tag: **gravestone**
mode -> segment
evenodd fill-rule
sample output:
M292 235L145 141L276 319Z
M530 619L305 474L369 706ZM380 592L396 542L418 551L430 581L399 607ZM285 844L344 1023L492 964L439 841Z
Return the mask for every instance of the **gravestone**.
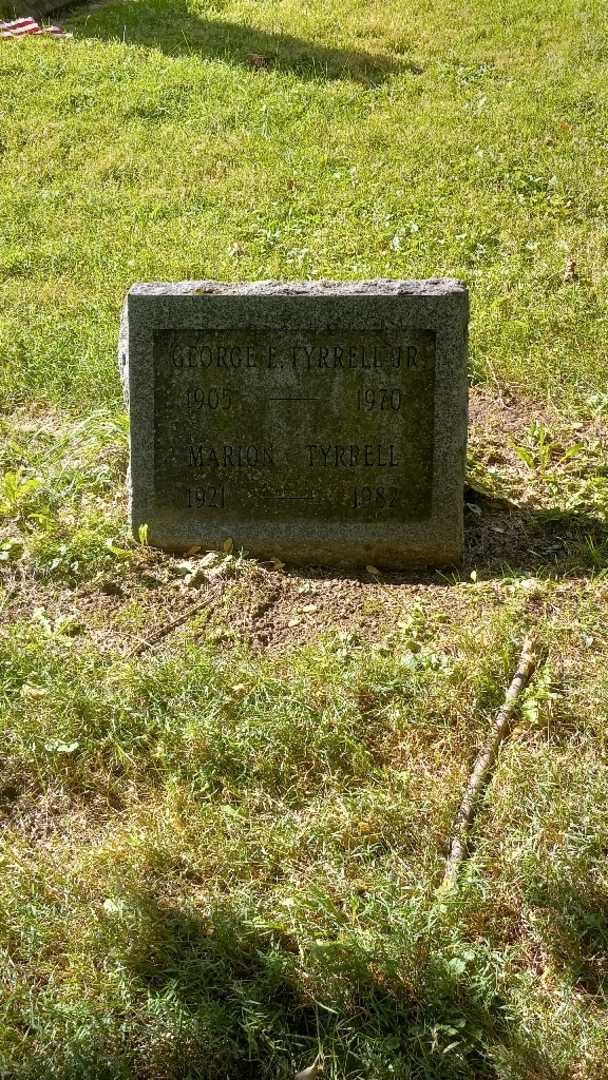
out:
M227 539L251 554L295 562L390 567L458 565L462 557L463 488L467 414L466 344L468 311L467 289L458 281L439 279L419 282L301 283L265 282L239 285L199 282L134 285L127 295L118 357L130 414L130 515L135 535L144 524L151 545L181 551L193 545L221 549Z

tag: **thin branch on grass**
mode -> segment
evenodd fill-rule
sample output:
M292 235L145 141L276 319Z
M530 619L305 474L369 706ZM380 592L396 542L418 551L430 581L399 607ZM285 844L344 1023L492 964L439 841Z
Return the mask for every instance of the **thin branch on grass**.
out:
M164 625L152 636L142 641L128 654L128 658L135 658L154 646L174 630L185 623L200 611L210 607L219 598L224 582L220 582L206 590L203 598L190 606L178 616Z
M523 645L517 669L505 696L504 702L496 715L491 734L477 757L454 823L454 831L443 880L443 887L449 887L455 884L461 864L467 855L467 842L473 820L478 806L480 794L488 782L502 742L507 738L513 728L517 701L532 676L537 663L537 652L531 638L527 638Z

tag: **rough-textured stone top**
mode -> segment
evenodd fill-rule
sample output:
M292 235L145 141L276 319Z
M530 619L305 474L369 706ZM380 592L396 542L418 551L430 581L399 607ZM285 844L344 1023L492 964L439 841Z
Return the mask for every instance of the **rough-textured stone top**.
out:
M374 279L367 281L350 281L338 282L324 279L308 282L285 282L273 280L242 283L223 283L211 280L193 281L174 283L140 283L133 285L129 291L129 295L159 295L180 296L203 295L278 296L322 296L326 295L345 296L365 295L384 296L434 296L452 293L467 294L466 286L461 280L445 278L433 278L420 281L413 280Z

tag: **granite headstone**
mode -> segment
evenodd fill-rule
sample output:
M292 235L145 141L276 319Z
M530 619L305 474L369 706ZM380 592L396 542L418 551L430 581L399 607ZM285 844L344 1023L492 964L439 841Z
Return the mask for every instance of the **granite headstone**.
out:
M221 284L213 282L133 285L125 301L118 358L130 415L130 516L134 533L146 524L149 543L174 551L196 546L221 549L227 539L251 554L295 562L390 567L458 565L463 555L463 493L467 416L466 352L468 308L467 289L458 281L441 279L416 282L401 281Z

